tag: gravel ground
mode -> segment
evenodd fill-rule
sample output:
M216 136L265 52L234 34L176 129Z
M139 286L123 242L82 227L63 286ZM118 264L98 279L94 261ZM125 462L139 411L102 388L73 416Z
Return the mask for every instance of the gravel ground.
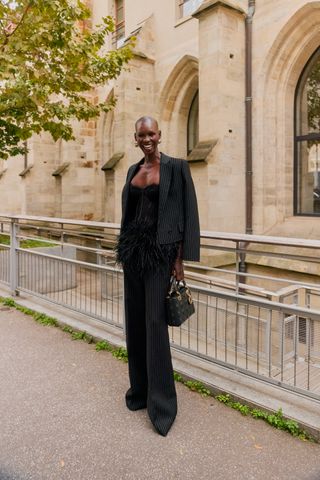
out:
M211 398L204 398L179 384L177 386L179 409L176 421L167 437L163 438L155 432L145 411L131 412L125 408L124 395L128 385L127 365L105 352L96 352L94 346L81 341L73 341L69 335L54 327L44 327L16 310L0 306L0 480L145 480L185 480L197 478L204 480L266 480L320 480L320 445L298 440L261 422L241 415Z

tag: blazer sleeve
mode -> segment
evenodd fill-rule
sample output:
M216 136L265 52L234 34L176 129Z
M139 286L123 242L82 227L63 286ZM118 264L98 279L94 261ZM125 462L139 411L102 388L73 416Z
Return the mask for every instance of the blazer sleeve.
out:
M183 260L198 261L200 260L200 231L199 218L196 194L193 181L192 179L189 165L187 161L183 160L182 163L182 169L183 185L184 189L183 193L184 211L184 230L182 250L182 256Z

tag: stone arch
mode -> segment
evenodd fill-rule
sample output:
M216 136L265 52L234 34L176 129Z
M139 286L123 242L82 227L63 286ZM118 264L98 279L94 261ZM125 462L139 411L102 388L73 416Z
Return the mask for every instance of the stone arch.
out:
M256 102L254 128L254 200L254 230L258 233L267 232L272 233L273 226L283 222L293 215L293 177L294 155L294 109L296 88L302 71L309 59L320 44L319 33L320 11L320 2L309 2L293 14L281 30L271 47L260 72L257 72L254 98Z
M187 143L186 139L189 110L193 99L199 87L199 72L198 59L190 55L185 55L177 63L169 75L165 83L160 96L160 124L166 149L174 155L181 157L186 157L187 153Z

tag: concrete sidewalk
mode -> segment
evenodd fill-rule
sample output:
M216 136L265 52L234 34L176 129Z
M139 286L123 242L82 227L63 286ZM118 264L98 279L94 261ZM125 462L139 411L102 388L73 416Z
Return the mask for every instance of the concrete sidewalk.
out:
M275 479L320 480L320 446L298 440L259 421L242 416L211 398L204 398L177 384L179 411L175 424L165 439L154 431L145 411L131 412L126 409L123 399L127 386L127 365L115 359L108 352L96 352L94 346L80 341L73 341L70 336L57 328L41 326L32 319L14 310L0 306L0 480L120 480L124 479L141 480L185 480L197 478L215 480L250 480Z

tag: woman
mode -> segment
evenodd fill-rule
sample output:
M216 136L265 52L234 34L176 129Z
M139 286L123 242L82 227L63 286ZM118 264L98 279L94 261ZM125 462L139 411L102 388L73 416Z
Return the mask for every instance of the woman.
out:
M184 279L183 260L199 261L200 241L198 211L194 187L187 162L169 157L159 152L158 145L161 141L161 132L155 119L146 116L137 120L135 127L136 146L140 147L144 155L141 161L129 168L122 196L122 215L121 230L117 247L117 260L122 264L124 273L126 336L128 355L130 387L126 395L126 403L129 410L147 409L150 418L158 433L165 436L173 423L177 412L177 403L166 320L165 301L169 286L170 275L174 274L178 280Z

